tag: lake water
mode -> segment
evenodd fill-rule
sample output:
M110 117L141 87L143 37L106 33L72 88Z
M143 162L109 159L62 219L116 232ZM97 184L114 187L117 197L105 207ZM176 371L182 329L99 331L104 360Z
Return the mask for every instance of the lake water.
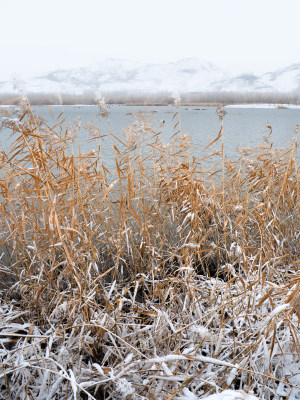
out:
M80 118L81 125L80 132L80 151L84 153L89 152L96 144L86 140L91 138L84 127L89 121L93 121L100 129L101 135L107 135L111 129L114 135L123 139L122 130L134 121L136 112L147 112L147 118L151 119L155 129L161 132L163 140L167 142L179 130L178 118L180 118L182 129L190 135L193 143L193 152L195 156L199 156L203 148L218 135L221 123L216 112L216 107L208 106L187 107L182 106L178 109L173 106L130 106L116 105L110 106L108 119L97 116L98 110L97 106L81 106L52 106L52 116L49 107L34 106L33 109L36 114L45 117L50 126L55 125L57 117L63 112L65 119L65 124L72 125L74 120ZM275 108L250 108L229 106L224 108L227 112L224 118L224 142L225 154L232 159L237 157L236 148L240 147L255 146L262 141L263 135L268 133L267 125L272 125L274 146L279 147L287 147L295 135L294 129L300 122L300 108L281 109ZM113 153L111 145L111 138L107 137L100 141L104 164L108 166L113 162ZM11 141L8 137L7 131L3 129L0 135L0 141L4 150L8 147ZM174 118L174 113L179 112ZM299 150L296 158L299 158Z

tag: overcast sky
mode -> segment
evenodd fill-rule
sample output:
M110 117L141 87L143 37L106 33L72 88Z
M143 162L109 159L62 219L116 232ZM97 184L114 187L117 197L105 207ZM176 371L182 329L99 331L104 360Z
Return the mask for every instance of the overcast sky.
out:
M59 68L69 68L89 65L107 58L122 58L150 62L167 62L189 57L197 57L214 63L234 73L241 72L259 73L300 62L300 0L101 0L0 0L0 80L6 80L16 73L22 78Z

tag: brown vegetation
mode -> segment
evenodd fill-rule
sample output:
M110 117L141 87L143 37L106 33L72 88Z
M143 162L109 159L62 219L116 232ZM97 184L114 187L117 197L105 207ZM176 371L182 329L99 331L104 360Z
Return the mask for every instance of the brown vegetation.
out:
M87 155L73 155L70 149L77 131L63 131L59 119L53 127L34 116L27 101L17 112L17 119L7 118L1 123L11 129L15 140L9 152L1 152L0 202L2 296L0 322L1 362L0 375L0 398L68 399L78 394L84 399L180 399L198 397L229 388L240 389L275 399L278 387L288 397L300 389L288 373L288 362L295 369L299 361L299 267L300 197L299 168L295 159L297 143L286 149L273 149L271 136L265 138L263 145L241 151L238 161L227 160L223 152L222 123L224 113L219 109L221 129L206 150L219 143L219 150L213 152L214 166L207 167L204 159L191 157L189 137L181 131L166 145L142 114L138 114L135 123L126 128L121 138L111 133L112 147L115 157L115 172L109 171L103 162L99 137L93 137L96 150Z

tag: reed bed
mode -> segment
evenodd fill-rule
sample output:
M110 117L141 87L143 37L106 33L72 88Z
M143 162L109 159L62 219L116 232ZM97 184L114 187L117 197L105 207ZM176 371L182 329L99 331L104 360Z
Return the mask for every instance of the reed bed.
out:
M52 124L35 116L25 98L13 115L2 118L2 126L10 130L15 140L9 151L1 151L0 202L0 272L1 276L0 325L0 399L74 399L199 399L229 389L240 391L239 398L247 398L246 392L262 399L300 399L299 327L300 309L300 206L299 167L296 160L297 143L296 139L285 149L274 149L271 132L257 148L240 149L238 160L232 161L225 158L223 142L223 111L219 108L220 130L199 156L195 157L191 140L181 127L179 114L174 116L176 131L170 143L164 143L148 117L140 112L119 138L110 132L115 161L115 171L108 170L101 152L101 134L92 123L88 127L95 150L83 155L75 144L79 124L63 129L62 116ZM99 99L99 118L110 118L103 99Z

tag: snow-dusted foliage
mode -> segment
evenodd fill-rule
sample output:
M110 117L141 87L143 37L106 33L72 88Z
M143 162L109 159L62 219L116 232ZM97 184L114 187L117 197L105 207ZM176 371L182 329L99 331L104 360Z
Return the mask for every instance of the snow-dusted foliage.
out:
M270 282L264 284L252 274L248 279L237 279L229 283L218 279L199 277L193 272L187 277L180 273L168 279L144 275L135 282L102 285L102 294L95 303L90 301L93 289L81 298L63 303L64 315L59 304L49 316L45 315L43 324L33 312L20 307L18 300L5 298L1 301L0 349L1 363L1 387L0 398L30 399L49 399L74 398L76 392L80 398L109 398L118 399L149 398L166 399L172 394L175 399L197 399L215 391L221 394L224 389L245 390L252 396L235 398L252 399L253 394L265 400L286 397L289 393L291 399L298 399L300 394L300 376L298 320L290 303L282 303L281 286ZM89 313L88 320L84 310L88 307ZM135 295L136 291L140 293L140 300Z
M91 399L160 399L261 400L296 400L300 399L299 322L300 315L299 170L295 160L296 143L284 150L275 150L267 138L263 148L242 150L240 160L229 162L220 150L216 164L207 169L189 155L189 137L180 130L171 143L166 145L141 113L119 139L111 131L116 170L112 178L101 157L100 147L89 154L76 156L67 150L80 128L80 120L63 131L57 121L53 127L33 117L28 104L21 117L5 116L4 125L10 127L16 139L9 153L1 152L0 201L0 292L0 399L32 400ZM222 136L222 126L220 133L208 146L217 145ZM99 135L91 124L91 136L98 141Z

